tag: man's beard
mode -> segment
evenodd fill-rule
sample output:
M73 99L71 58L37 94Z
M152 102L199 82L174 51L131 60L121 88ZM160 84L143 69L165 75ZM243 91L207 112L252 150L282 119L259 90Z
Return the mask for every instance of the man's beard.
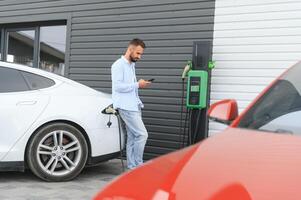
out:
M134 63L138 61L137 57L136 59L131 56L130 57L131 62L135 62Z

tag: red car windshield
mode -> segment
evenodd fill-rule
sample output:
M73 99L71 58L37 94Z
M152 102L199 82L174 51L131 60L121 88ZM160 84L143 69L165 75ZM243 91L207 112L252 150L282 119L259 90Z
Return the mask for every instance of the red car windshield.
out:
M301 125L300 121L301 117L301 62L300 62L289 70L278 80L274 84L254 105L243 117L239 122L238 127L252 129L282 133L297 134L301 134Z

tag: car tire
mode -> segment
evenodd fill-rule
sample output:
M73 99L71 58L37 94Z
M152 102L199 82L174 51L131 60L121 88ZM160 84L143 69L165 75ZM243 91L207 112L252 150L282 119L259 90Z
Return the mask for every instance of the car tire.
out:
M35 135L31 139L27 148L26 159L27 163L31 171L37 176L42 179L46 181L52 181L56 182L61 181L68 181L73 179L81 172L85 165L87 160L88 154L88 147L85 138L81 132L75 127L69 124L63 123L53 123L45 126L38 130Z

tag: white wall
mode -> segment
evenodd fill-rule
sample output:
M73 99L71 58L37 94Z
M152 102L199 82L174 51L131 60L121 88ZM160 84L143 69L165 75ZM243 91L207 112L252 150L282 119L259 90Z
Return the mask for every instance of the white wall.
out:
M240 112L275 78L291 65L301 59L301 0L216 0L215 18L213 48L213 58L216 62L216 67L213 71L212 75L211 96L211 103L227 98L233 98L237 100ZM225 127L216 123L210 123L210 133L211 135L223 129Z

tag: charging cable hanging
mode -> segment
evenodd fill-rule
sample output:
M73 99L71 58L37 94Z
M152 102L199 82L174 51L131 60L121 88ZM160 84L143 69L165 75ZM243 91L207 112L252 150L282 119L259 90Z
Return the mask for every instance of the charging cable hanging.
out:
M182 148L184 146L183 143L180 142L183 141L185 136L185 131L183 131L183 129L185 130L186 121L185 120L184 127L183 126L183 120L184 104L184 79L182 79L182 91L181 104L181 108L180 123L179 138L180 138L179 147L180 148Z
M107 124L108 128L110 128L112 124L111 119L111 115L115 115L117 118L118 123L119 137L119 143L120 153L120 157L122 168L123 173L125 170L124 162L123 161L122 156L123 158L122 141L122 120L117 110L113 108L113 105L111 104L103 110L102 111L103 114L105 114L109 115L109 120Z
M186 134L187 120L188 109L186 109L186 113L184 108L185 94L185 79L187 75L187 73L191 70L192 66L192 62L193 61L189 60L184 68L181 78L182 78L182 89L181 104L181 108L180 125L179 143L179 146L180 148L185 147L185 138ZM184 128L183 125L183 114L185 111L185 115Z

